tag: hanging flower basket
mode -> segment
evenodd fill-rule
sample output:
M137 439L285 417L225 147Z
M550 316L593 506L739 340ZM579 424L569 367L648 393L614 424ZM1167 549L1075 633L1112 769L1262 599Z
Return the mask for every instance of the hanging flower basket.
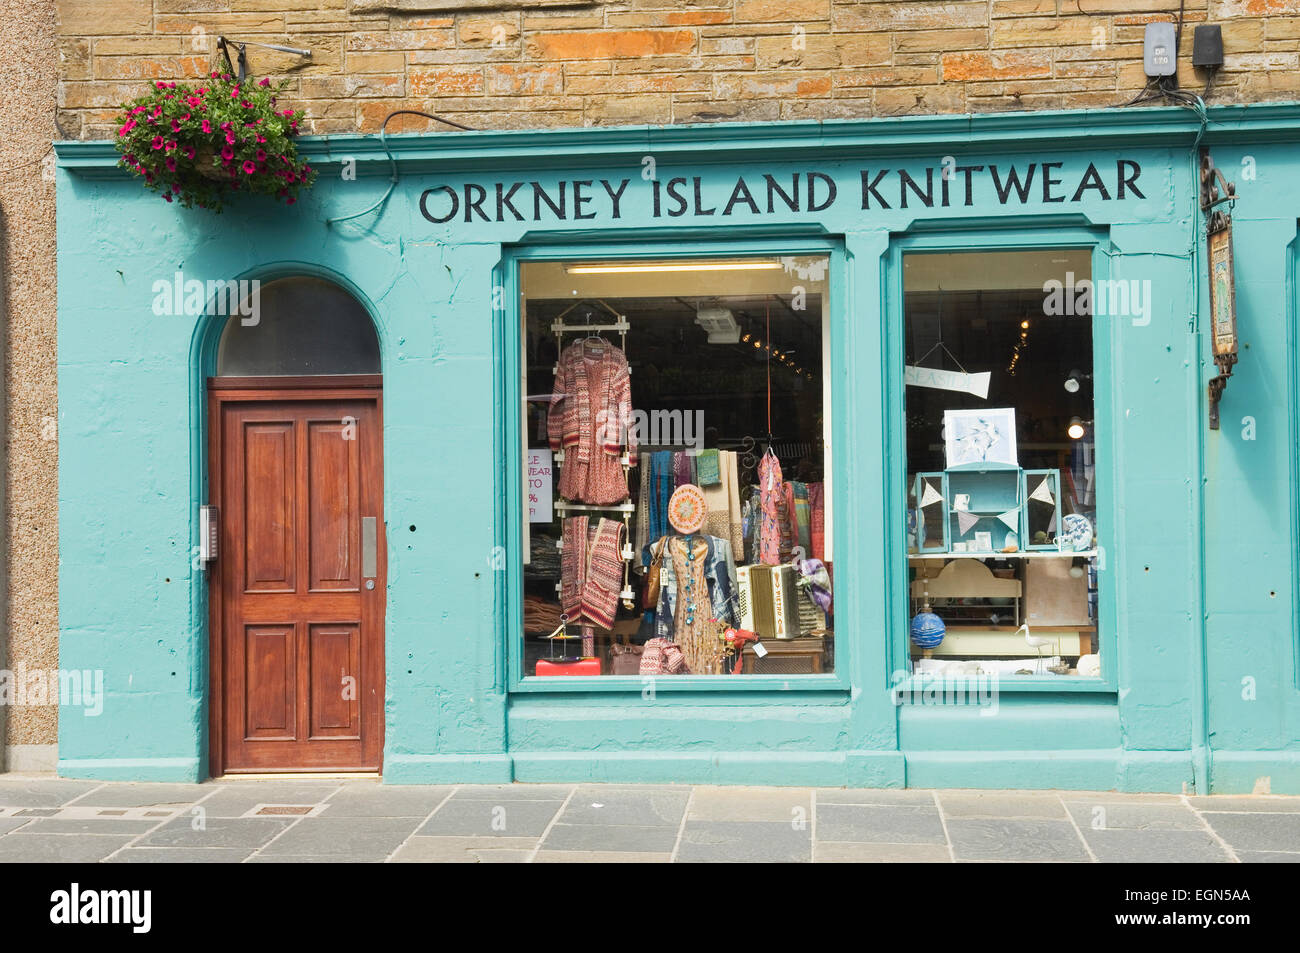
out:
M166 201L219 212L232 191L269 195L293 205L302 189L313 183L317 172L298 157L294 141L299 121L293 109L278 108L278 97L288 80L273 88L269 79L239 81L229 72L212 72L208 82L196 85L157 81L150 93L124 105L115 145L122 156L117 165L143 178L146 188L160 193Z

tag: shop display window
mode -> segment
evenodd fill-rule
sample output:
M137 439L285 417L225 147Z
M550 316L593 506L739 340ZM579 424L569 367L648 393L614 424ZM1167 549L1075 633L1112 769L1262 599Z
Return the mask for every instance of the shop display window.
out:
M777 255L659 260L529 261L521 264L524 464L522 672L523 676L737 676L830 673L834 668L828 313L829 257Z
M1024 251L912 253L904 255L906 444L907 450L907 549L910 655L914 673L941 675L1099 676L1097 572L1099 562L1096 439L1093 405L1093 332L1090 252L1086 249L1040 249Z

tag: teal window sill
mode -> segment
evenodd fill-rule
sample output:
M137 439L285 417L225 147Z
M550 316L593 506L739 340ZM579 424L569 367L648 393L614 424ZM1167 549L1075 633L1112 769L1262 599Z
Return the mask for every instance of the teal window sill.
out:
M801 692L832 692L847 693L850 688L847 678L838 674L755 675L723 676L677 676L671 675L649 676L528 676L514 680L509 691L520 693L639 694L652 682L656 694L666 692L694 692L728 694L736 692L794 693Z

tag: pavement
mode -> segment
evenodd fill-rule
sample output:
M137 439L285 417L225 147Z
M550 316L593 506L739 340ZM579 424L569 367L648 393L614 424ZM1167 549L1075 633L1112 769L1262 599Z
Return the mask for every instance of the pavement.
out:
M991 862L1004 861L1113 862L1300 862L1300 797L1122 794L1090 792L856 789L626 785L385 786L372 780L218 780L200 784L111 783L0 774L0 862L197 862L246 863L309 862Z

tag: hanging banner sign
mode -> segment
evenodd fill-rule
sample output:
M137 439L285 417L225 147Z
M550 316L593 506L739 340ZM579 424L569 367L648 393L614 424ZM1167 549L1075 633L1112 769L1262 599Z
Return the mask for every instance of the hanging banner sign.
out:
M917 386L968 393L986 400L991 376L991 372L969 373L913 366L905 366L905 385Z

